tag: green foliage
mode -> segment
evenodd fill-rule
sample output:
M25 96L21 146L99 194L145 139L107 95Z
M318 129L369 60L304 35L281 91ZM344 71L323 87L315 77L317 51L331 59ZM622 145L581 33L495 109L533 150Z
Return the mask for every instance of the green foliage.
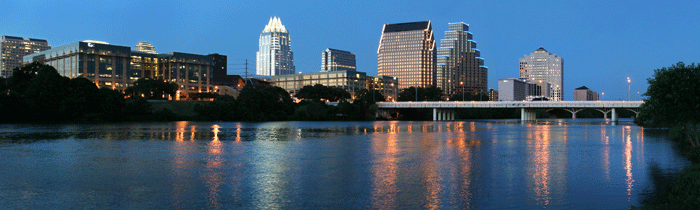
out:
M238 109L236 101L234 97L226 95L220 95L212 102L205 105L201 105L197 104L194 108L198 115L202 117L206 120L217 121L233 121L239 119L239 117L236 113Z
M124 109L124 114L131 115L148 115L152 114L152 111L153 107L145 98L141 97L137 97L126 101Z
M161 80L155 79L141 78L134 82L134 84L125 90L126 95L133 97L142 96L147 99L166 99L170 96L174 96L178 88L177 83L168 82Z
M351 95L345 90L341 88L335 87L327 87L321 84L317 84L313 86L305 86L296 93L295 96L300 99L314 99L321 100L323 99L334 102L337 101L350 98Z
M294 113L294 120L317 121L332 120L336 111L336 107L329 106L317 99L310 101L305 101L299 104Z
M442 94L442 89L435 87L437 86L433 86L428 88L420 88L410 87L402 90L397 97L397 101L416 101L416 91L418 91L417 98L418 101L440 101Z
M238 98L240 118L239 119L243 121L273 121L286 120L293 110L293 102L288 92L279 87L247 86L245 86L241 92Z
M669 128L677 125L682 126L685 134L689 143L694 147L700 146L698 127L698 123L700 116L700 87L700 65L685 65L682 61L668 68L656 69L653 77L648 79L649 87L644 95L648 96L641 108L641 112L638 118L635 119L635 123L643 126L654 127L662 127Z

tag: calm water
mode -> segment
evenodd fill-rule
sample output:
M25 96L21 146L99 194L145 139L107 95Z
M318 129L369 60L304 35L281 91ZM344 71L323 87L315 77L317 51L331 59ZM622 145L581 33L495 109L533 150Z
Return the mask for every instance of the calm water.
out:
M625 209L632 205L639 205L641 195L651 189L650 168L654 164L666 171L679 171L690 164L677 154L670 143L661 136L628 122L612 125L603 121L569 120L555 120L521 125L518 121L434 122L308 122L218 123L187 122L84 125L0 125L0 208L39 209L56 209L114 208L147 209L162 208L209 209L213 208L278 209L340 208L345 209L390 208L411 209L426 208L521 209L544 208L563 209Z

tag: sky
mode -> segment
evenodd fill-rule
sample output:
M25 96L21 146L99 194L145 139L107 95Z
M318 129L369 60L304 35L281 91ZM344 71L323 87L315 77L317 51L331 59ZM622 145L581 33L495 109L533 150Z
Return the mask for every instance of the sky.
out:
M468 1L464 0L414 1L236 1L156 1L140 0L62 1L0 0L0 35L45 39L54 47L84 40L98 40L117 45L134 47L139 41L151 42L158 52L182 52L198 54L218 53L228 56L229 74L244 74L244 62L248 59L249 74L254 74L259 35L272 16L278 16L290 33L296 71L305 73L321 71L321 52L329 47L356 53L357 69L371 75L377 74L377 50L383 24L431 20L437 43L444 37L449 22L463 22L468 24L488 69L488 87L498 90L498 79L518 77L519 59L541 47L564 59L564 82L565 100L573 100L573 89L583 86L604 94L602 100L626 100L628 94L626 78L630 77L631 100L639 100L648 86L646 80L653 76L654 69L669 67L678 62L692 63L700 61L700 18L697 1L521 1Z

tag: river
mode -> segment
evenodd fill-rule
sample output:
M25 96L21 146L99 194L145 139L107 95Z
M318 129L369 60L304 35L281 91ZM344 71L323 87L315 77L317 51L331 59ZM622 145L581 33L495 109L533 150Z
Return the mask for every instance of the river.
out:
M0 129L0 207L14 209L80 209L103 208L153 209L169 208L182 209L415 209L623 209L640 204L643 195L653 188L650 173L652 164L667 172L676 172L691 164L678 154L666 137L626 121L615 124L601 120L561 119L524 123L514 120L422 122L388 121L366 122L275 122L253 123L225 122L188 122L43 125L4 124Z

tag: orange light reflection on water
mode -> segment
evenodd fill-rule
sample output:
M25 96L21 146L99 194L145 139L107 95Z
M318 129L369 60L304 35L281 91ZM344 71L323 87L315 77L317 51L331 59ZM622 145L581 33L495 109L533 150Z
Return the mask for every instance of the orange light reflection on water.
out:
M370 196L371 204L373 209L392 209L396 208L395 200L398 192L397 191L396 181L397 177L397 158L399 149L397 144L398 140L395 135L388 135L388 138L385 138L381 135L374 135L372 142L373 154L379 155L377 163L372 167L372 190Z

